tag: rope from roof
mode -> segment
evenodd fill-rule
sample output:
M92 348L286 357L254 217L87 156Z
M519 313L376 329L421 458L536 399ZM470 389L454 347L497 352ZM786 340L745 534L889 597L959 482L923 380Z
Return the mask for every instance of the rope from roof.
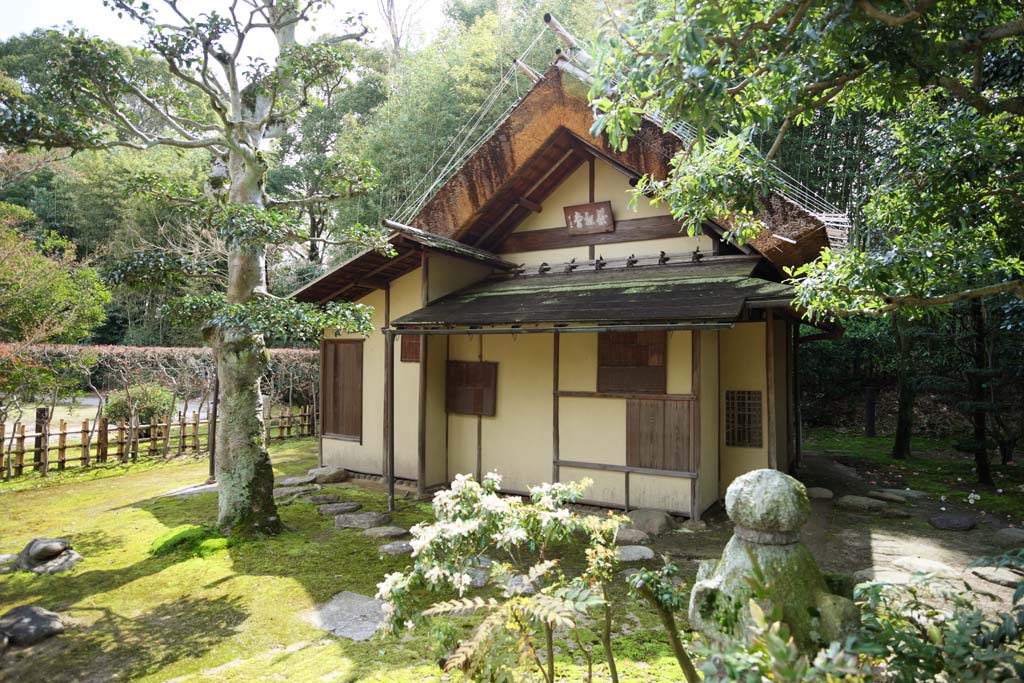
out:
M488 115L507 90L515 81L519 68L514 61L478 108L474 114L451 139L448 144L431 166L416 183L405 200L398 208L396 212L399 222L408 222L414 217L434 193L491 135L507 117L518 101L517 99L478 135L473 135L486 120ZM541 29L517 60L524 63L545 33L547 29ZM417 193L432 177L433 181L421 192Z

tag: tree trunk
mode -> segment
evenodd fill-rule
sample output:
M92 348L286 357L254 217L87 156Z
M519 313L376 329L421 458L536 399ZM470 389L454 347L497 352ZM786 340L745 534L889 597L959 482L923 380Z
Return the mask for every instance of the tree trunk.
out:
M865 435L869 437L874 437L877 435L876 424L876 414L878 385L874 379L870 379L865 383L864 390L864 421Z
M910 367L910 344L897 316L893 314L892 323L898 350L897 374L898 390L898 405L897 422L892 457L896 459L907 459L911 453L911 441L913 422L913 408L916 390Z
M216 475L219 492L218 526L232 533L247 534L255 533L272 534L282 529L273 497L274 476L266 446L260 379L268 364L268 356L263 337L231 329L215 329L208 336L214 352L219 380L221 424L216 434ZM232 304L246 303L255 295L266 292L265 269L265 252L263 248L234 246L229 253L227 301ZM262 182L265 169L246 162L240 155L232 152L229 158L231 185L228 204L246 204L262 206Z
M993 485L987 446L987 411L984 406L985 402L985 371L987 367L986 342L986 322L984 305L982 299L972 299L970 303L970 312L973 337L973 347L972 358L974 371L971 375L970 388L970 398L972 406L971 417L973 428L973 448L979 485Z

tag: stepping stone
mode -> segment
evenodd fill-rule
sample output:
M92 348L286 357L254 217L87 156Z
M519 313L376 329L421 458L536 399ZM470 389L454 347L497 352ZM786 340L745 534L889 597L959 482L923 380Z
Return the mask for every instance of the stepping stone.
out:
M998 593L999 589L994 585L982 579L970 572L966 572L962 577L964 586L973 594L986 597L998 601L1003 599Z
M409 531L401 527L393 526L381 526L367 529L362 532L364 536L381 539L398 539L409 535Z
M883 492L898 495L906 499L925 499L929 497L928 493L907 488L903 489L886 488L880 490Z
M970 573L990 583L1009 588L1015 588L1020 582L1024 581L1024 576L1007 568L984 567L971 568Z
M348 480L349 474L345 468L328 466L326 467L320 467L309 470L309 475L312 476L316 483L321 484L340 483Z
M878 512L886 508L886 503L876 499L853 495L845 495L836 500L835 506L844 510L856 512Z
M390 514L379 512L353 512L355 513L339 514L335 517L335 527L339 529L348 528L353 528L368 529L374 527L387 525L390 521Z
M941 562L924 558L907 556L909 557L900 557L893 561L893 566L898 569L911 574L931 574L938 578L945 579L954 579L959 578L960 572L946 564Z
M275 482L278 487L299 487L315 483L316 476L310 474L305 475L291 476Z
M318 505L325 504L336 503L340 502L340 496L333 494L319 494L306 497L303 501Z
M413 551L412 545L407 541L395 541L383 545L378 548L379 553L393 555L411 555Z
M834 497L834 493L829 489L821 487L809 487L805 490L809 499L826 500L832 500Z
M1005 528L996 531L993 537L994 542L999 546L1005 548L1010 548L1024 546L1024 529L1014 528Z
M674 520L668 512L662 510L646 509L637 509L626 514L630 519L629 527L641 530L650 535L659 535L668 531L674 526Z
M321 515L330 516L335 516L340 514L357 512L363 506L357 502L338 502L320 505L317 510Z
M205 493L215 493L219 490L217 483L206 483L202 484L196 484L188 485L174 489L161 495L161 497L170 497L186 499Z
M690 519L683 522L680 527L690 531L704 531L708 529L707 521Z
M872 581L894 584L903 585L910 583L912 579L912 575L906 572L889 569L869 567L869 568L857 571L852 575L857 584Z
M5 574L15 570L14 562L17 558L17 555L11 554L0 554L0 574ZM2 652L3 648L0 644L0 652Z
M334 595L327 603L319 606L308 619L317 627L330 632L334 635L356 641L366 641L373 637L385 620L385 616L382 602L370 597L347 591Z
M652 549L645 546L637 545L625 545L617 547L617 559L622 562L634 562L654 559L655 554Z
M310 484L311 485L291 486L285 486L275 487L272 492L273 498L282 498L291 496L295 496L314 491L319 489L316 485Z
M646 532L636 529L626 527L618 528L615 538L615 543L621 545L630 545L644 543L649 541L649 536Z
M880 517L892 519L907 519L913 516L908 510L895 507L888 506L879 512Z
M970 514L956 513L942 513L933 516L928 519L929 524L936 529L954 531L968 531L974 528L977 524L977 518Z
M37 574L53 574L70 570L76 566L84 557L73 549L68 549L59 555L46 562L34 566L30 570Z
M867 493L867 497L886 502L892 503L903 504L907 504L907 499L903 496L899 494L881 490L874 490Z
M34 605L24 605L15 608L0 616L0 633L5 634L10 645L23 646L31 645L63 632L65 628L60 616L53 612Z
M489 570L480 568L469 568L468 573L472 578L470 584L472 588L482 588L486 586L489 579Z

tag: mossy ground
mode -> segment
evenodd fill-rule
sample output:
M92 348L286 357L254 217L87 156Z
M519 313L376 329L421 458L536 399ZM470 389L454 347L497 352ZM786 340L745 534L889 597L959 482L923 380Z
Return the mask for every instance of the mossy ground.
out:
M36 604L60 612L70 623L69 631L32 648L11 650L0 661L0 677L5 680L88 681L424 681L441 679L428 630L424 627L403 638L355 643L326 635L303 618L310 609L344 589L371 596L383 574L408 567L409 558L378 555L377 542L354 530L334 530L331 518L318 515L313 505L296 503L279 509L287 531L272 538L239 542L207 537L157 555L152 552L154 542L184 525L211 526L216 520L216 493L186 498L159 497L168 490L205 480L207 464L203 460L158 464L139 464L91 472L65 473L27 488L0 484L0 553L16 552L35 536L67 536L86 559L69 573L43 577L21 573L0 576L0 612L20 604ZM619 629L615 641L622 681L676 681L681 676L653 612L626 597L624 584L616 589ZM316 461L316 442L306 438L272 446L272 458L277 476L305 473ZM360 501L368 511L385 509L383 493L355 483L325 487L346 500ZM429 517L429 506L402 501L393 522L406 527ZM582 671L567 653L559 658L559 675L566 680L580 680ZM596 652L598 681L608 677ZM463 618L457 625L467 631L474 622ZM586 639L596 643L596 632Z
M991 463L995 486L981 486L977 483L973 455L956 452L953 439L913 437L913 457L903 461L891 458L892 436L871 437L832 430L816 429L807 431L804 441L804 449L829 454L841 463L855 467L869 484L880 487L909 488L933 494L937 499L945 495L948 501L967 505L1005 522L1016 524L1024 523L1024 462ZM972 504L967 501L972 492L981 496Z

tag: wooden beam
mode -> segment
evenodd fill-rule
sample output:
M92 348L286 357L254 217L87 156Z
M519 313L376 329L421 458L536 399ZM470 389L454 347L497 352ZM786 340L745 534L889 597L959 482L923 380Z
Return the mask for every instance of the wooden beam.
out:
M516 204L521 207L529 210L535 213L542 213L542 206L538 203L530 200L524 197L516 197Z
M521 252L603 244L608 244L685 236L681 231L681 224L671 217L667 216L649 217L621 220L616 222L616 228L614 232L579 235L571 235L566 227L562 227L513 233L507 236L499 246L499 253Z

